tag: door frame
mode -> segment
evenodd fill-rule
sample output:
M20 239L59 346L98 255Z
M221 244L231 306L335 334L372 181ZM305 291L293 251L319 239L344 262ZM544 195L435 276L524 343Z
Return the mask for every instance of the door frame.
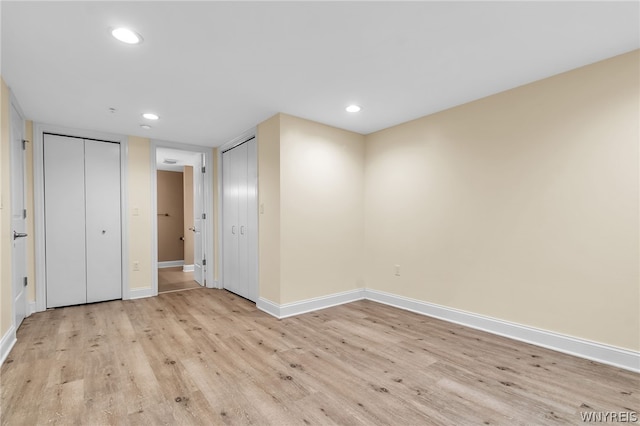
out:
M34 123L33 138L34 209L35 245L35 256L36 274L35 278L36 292L36 312L46 311L46 275L45 228L44 179L44 133L51 133L74 137L100 140L120 143L120 178L121 214L121 228L122 300L130 299L128 263L129 256L128 239L129 219L127 214L128 210L128 175L127 171L128 157L128 136L114 134L39 123Z
M207 260L207 265L205 276L205 286L208 288L220 288L218 283L215 279L214 227L213 212L213 171L214 167L213 160L213 148L204 146L159 140L152 140L150 152L151 170L151 197L152 261L152 296L158 296L158 251L157 204L157 171L156 152L158 148L166 148L185 151L195 152L204 154L205 160L204 187L204 204L203 208L206 215L204 236L205 242L204 253Z
M26 127L25 116L19 104L12 91L10 89L9 94L9 126L10 178L10 205L9 214L11 217L11 231L14 231L13 224L14 180L15 178L13 164L14 135L13 120L13 110L17 114L22 126L22 139L26 141ZM19 325L15 323L16 314L16 308L15 304L16 294L14 294L15 287L16 273L14 267L15 255L16 253L12 243L11 258L11 288L12 326L16 332ZM27 209L27 197L28 193L27 184L27 163L26 150L22 148L23 168L23 195L24 209ZM29 256L28 241L25 241L24 255L25 259L25 274L28 278L29 270ZM24 308L25 318L31 314L29 306L28 293L28 288L23 288L25 305ZM25 224L25 232L29 232L28 221ZM27 212L27 214L33 214L33 212Z
M253 127L219 147L217 151L218 177L218 204L217 208L218 214L218 225L220 240L220 247L219 276L220 280L219 284L219 288L224 289L224 259L225 253L224 238L222 238L223 222L223 183L222 157L223 153L232 149L244 143L253 138L256 140L256 150L258 150L258 140L257 127ZM256 303L260 296L259 269L259 253L256 254L256 264L251 266L256 270ZM259 194L258 189L259 182L256 182L256 204L259 204ZM255 230L258 231L259 224L259 219L256 214ZM256 210L259 208L256 205Z

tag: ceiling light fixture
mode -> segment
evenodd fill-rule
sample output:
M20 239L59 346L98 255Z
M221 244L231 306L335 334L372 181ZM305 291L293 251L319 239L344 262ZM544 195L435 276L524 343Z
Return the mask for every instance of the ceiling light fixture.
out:
M361 111L362 108L360 106L353 104L354 105L350 105L345 108L346 111L349 112L353 113Z
M174 159L165 158L163 162L163 163L168 164L175 164L179 161L178 160Z
M113 37L122 42L129 44L138 44L142 43L143 39L141 35L127 28L121 27L116 28L111 28L110 31Z
M159 118L160 117L156 114L152 113L143 113L142 115L145 119L152 120L158 120Z
M143 125L140 125L140 127L146 130L150 130L151 128L151 126L145 124L141 124Z

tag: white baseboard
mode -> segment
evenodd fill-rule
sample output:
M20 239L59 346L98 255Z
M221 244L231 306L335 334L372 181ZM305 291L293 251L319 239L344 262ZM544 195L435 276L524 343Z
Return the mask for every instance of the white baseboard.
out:
M219 281L215 280L213 281L207 281L205 287L206 285L206 288L218 289L222 287L219 287Z
M194 270L194 265L192 264L190 265L183 265L183 272L193 272Z
M640 352L633 351L531 327L433 304L371 289L365 289L365 299L381 303L476 329L572 355L629 370L640 373Z
M273 302L263 298L259 298L256 306L263 311L280 319L309 312L327 308L364 299L364 289L353 290L305 300L279 305Z
M147 287L145 288L140 288L130 289L128 299L137 299L150 297L154 296L152 287Z
M16 342L16 331L13 325L11 326L0 340L0 366L2 366Z
M179 267L184 265L184 261L182 260L178 260L174 261L168 261L158 262L158 268L159 268Z
M476 329L575 356L591 360L636 372L640 372L640 352L625 349L527 326L480 315L372 289L358 289L281 305L261 297L256 304L257 308L275 317L280 319L364 299L369 300Z
M36 303L35 301L31 301L27 303L27 314L26 316L28 317L34 313L38 312L37 311Z

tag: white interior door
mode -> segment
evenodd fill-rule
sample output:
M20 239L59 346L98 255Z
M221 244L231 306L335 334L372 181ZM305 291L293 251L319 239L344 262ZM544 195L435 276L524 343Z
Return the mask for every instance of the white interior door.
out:
M12 261L13 302L14 326L18 328L26 316L26 279L27 275L26 218L25 187L25 159L23 146L24 130L24 123L17 110L11 105L11 123L10 127L11 137L11 201L13 238Z
M205 286L206 267L205 262L206 254L204 249L205 239L204 240L205 231L204 227L206 222L203 218L204 213L204 175L203 168L205 167L204 158L204 154L201 154L201 164L194 167L193 179L194 201L193 211L194 215L194 225L193 229L194 237L194 280L201 286Z
M86 232L86 298L87 303L118 299L122 299L121 230L120 179L120 144L89 140L85 140L85 172Z
M46 308L81 304L86 303L86 276L85 215L84 140L77 138L45 134L43 143L44 157L45 235L46 279Z

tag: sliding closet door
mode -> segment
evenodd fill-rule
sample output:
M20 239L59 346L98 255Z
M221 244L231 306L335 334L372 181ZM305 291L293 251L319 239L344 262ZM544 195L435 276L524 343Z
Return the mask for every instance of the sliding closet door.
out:
M121 273L121 240L120 175L120 144L113 143L85 140L86 218L86 237L87 303L117 299L122 298Z
M45 135L44 140L45 221L45 245L46 267L47 308L86 303L85 222L84 142L82 139L53 135Z

